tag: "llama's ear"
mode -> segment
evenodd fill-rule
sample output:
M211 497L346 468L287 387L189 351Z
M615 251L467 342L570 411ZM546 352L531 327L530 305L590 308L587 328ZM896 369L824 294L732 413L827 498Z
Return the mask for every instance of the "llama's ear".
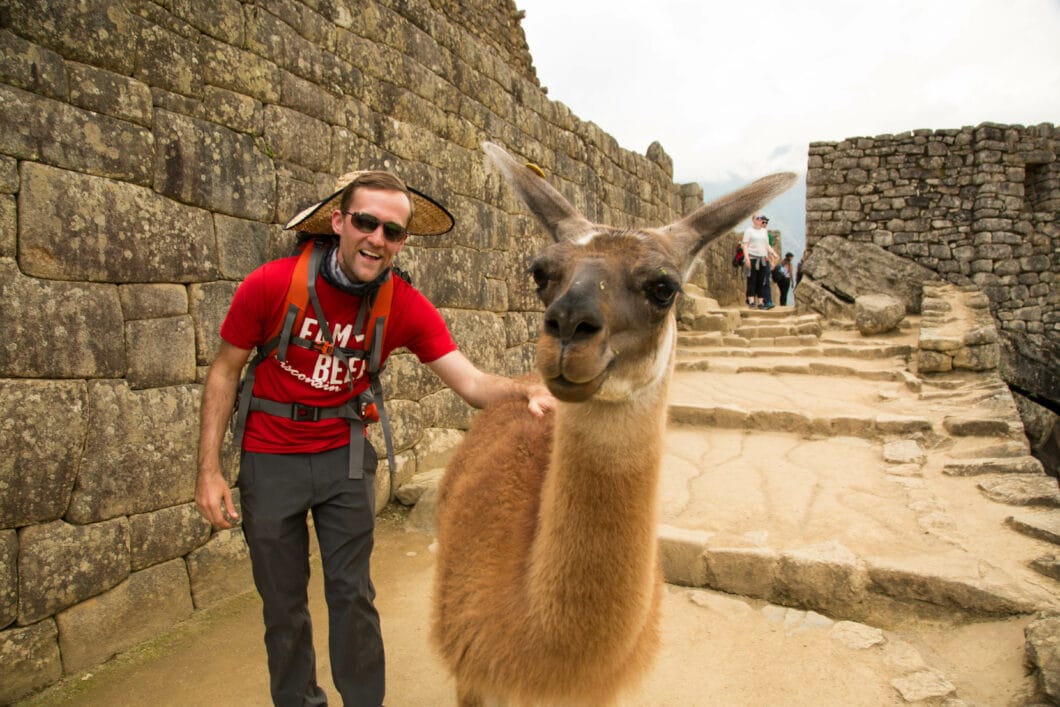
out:
M525 164L518 161L502 148L490 142L483 142L482 147L491 161L503 174L529 209L549 231L555 241L568 240L584 234L594 229L593 225L536 171Z
M730 231L742 221L771 200L791 187L797 180L795 173L779 173L759 179L740 189L701 207L682 219L662 229L672 240L676 252L684 257L686 267L690 267L695 256L710 242Z

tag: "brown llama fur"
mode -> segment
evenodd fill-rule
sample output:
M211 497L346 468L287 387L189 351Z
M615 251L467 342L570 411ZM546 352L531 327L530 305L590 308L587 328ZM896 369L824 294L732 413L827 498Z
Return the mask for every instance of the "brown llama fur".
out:
M546 310L537 353L538 375L560 401L556 410L542 418L531 415L523 400L480 411L449 465L440 488L438 508L438 550L431 638L456 681L459 705L607 705L638 682L651 665L658 648L662 578L656 550L656 498L666 421L667 388L672 370L676 333L672 304L699 251L792 184L794 175L769 176L699 209L673 225L652 229L622 230L590 223L542 178L499 147L486 143L483 148L556 241L535 259L531 272Z

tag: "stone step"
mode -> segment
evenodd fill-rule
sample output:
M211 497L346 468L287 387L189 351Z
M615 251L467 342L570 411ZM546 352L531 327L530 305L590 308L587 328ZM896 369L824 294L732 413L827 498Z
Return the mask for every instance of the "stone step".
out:
M954 415L946 417L943 424L947 432L954 436L976 436L1009 437L1012 432L1012 424L1007 420L994 417L979 417L972 415Z
M1028 455L1019 457L985 458L979 458L948 462L943 465L943 473L952 476L975 476L991 474L1005 474L1040 475L1046 478L1043 465L1037 458Z
M688 354L702 354L718 356L776 355L815 357L844 357L866 359L900 358L902 367L906 367L906 360L911 351L907 346L899 345L880 347L822 346L812 337L806 336L760 339L747 339L719 334L687 335L679 339L678 357ZM742 352L748 349L768 349L761 354L747 354Z
M1050 554L1038 558L1031 562L1031 566L1034 570L1047 577L1060 581L1060 555L1054 554Z
M976 563L953 566L940 566L930 570L900 562L859 557L837 542L782 551L766 545L719 543L713 533L663 525L658 530L661 565L667 582L684 586L701 587L817 611L834 618L859 619L895 602L917 608L926 603L957 615L1014 615L1039 610L1043 598L1027 591L1006 577L982 572Z
M1051 510L1038 512L1026 512L1006 517L1005 521L1008 526L1028 536L1060 546L1060 511Z
M999 442L980 447L965 450L951 451L948 455L952 458L1004 458L1028 456L1030 452L1029 444L1025 441L1010 441L1006 442Z
M1023 506L1033 506L1055 508L1060 507L1060 489L1055 478L1042 474L1012 474L978 481L977 487L991 500L1008 505Z
M714 359L707 357L690 357L677 360L675 370L683 372L700 372L711 371L716 373L737 374L761 373L768 374L790 374L857 378L863 380L899 382L904 384L907 389L914 391L919 390L920 381L905 370L888 366L881 368L869 367L862 363L854 363L838 361L805 362L796 360L790 362L783 359L745 358Z
M906 435L932 431L932 424L928 418L896 415L888 413L860 416L812 416L797 411L768 409L750 410L733 406L702 404L670 404L669 409L669 420L671 425L683 425L710 428L744 429L826 436L845 436L865 438L885 437L891 435Z
M816 340L820 333L820 327L812 324L800 325L793 325L786 323L771 323L769 324L744 324L736 328L735 333L739 336L749 339L756 338L769 338L804 335L812 336Z

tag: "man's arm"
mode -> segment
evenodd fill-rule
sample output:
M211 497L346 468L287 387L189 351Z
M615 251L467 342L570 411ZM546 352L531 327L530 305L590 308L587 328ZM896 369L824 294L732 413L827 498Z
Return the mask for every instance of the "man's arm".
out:
M232 528L231 520L238 518L232 499L230 490L221 469L220 454L226 428L232 413L241 374L251 352L237 347L222 340L218 353L208 372L204 387L201 409L198 467L195 500L200 513L215 527Z
M477 408L483 408L490 404L507 400L521 398L528 401L528 407L531 413L538 416L555 407L556 401L545 386L539 383L512 379L483 372L471 363L458 349L427 364L439 377L448 386L469 404Z

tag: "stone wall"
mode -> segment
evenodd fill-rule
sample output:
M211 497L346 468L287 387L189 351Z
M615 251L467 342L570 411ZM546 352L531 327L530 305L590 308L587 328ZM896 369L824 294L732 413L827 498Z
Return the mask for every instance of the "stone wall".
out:
M465 353L486 370L515 374L529 369L539 309L524 269L545 238L498 176L486 173L478 143L489 138L533 161L591 218L620 225L669 222L702 203L699 186L673 184L671 160L657 143L642 156L625 150L601 130L548 98L537 82L513 0L82 0L6 0L0 14L0 325L0 661L0 704L108 658L206 605L251 586L241 531L212 532L195 511L193 497L200 384L218 344L217 330L236 285L256 265L288 250L290 238L278 224L331 190L334 176L353 168L388 168L445 203L457 218L456 230L441 239L412 239L398 262L441 310ZM394 356L386 380L402 479L453 442L471 412L407 353ZM235 474L235 456L228 450L228 474Z
M989 308L1001 337L1001 371L1008 384L1060 405L1060 224L1057 217L1060 210L1060 131L1050 123L1031 127L987 123L953 130L919 130L909 133L814 143L810 145L807 181L806 225L808 254L804 270L812 279L814 246L831 236L876 246L919 265L958 286L974 284L989 298ZM831 263L833 269L858 268L858 257Z

